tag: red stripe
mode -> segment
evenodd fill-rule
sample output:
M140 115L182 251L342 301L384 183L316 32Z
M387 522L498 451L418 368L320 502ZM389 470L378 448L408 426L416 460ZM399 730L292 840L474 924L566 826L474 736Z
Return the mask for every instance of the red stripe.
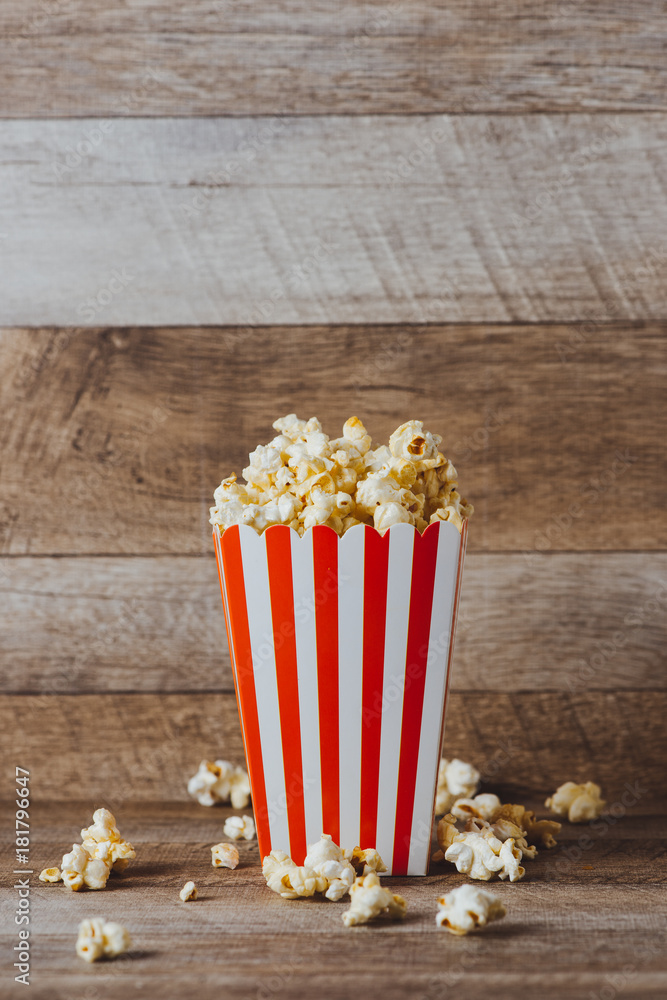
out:
M292 529L283 525L270 527L265 531L276 671L288 824L290 841L289 852L292 859L301 866L307 853L305 821L300 722L291 553Z
M323 833L328 834L338 843L340 838L339 736L338 622L338 535L328 526L316 526L312 529L313 543L316 637L322 796L322 807Z
M382 711L382 702L389 547L389 531L382 535L368 526L365 530L364 573L362 715L360 822L360 834L359 845L364 848L376 847Z
M222 599L227 638L232 666L235 689L238 705L238 692L236 670L236 666L233 646L231 638L229 623L228 601L226 593L222 568L221 534L219 528L215 527L213 534L217 567Z
M406 661L406 674L404 690L394 843L392 875L402 875L407 873L419 750L429 637L437 556L438 533L432 532L422 537L415 529Z
M225 529L221 541L221 549L229 612L228 633L232 638L233 654L236 665L238 702L242 720L247 764L252 791L253 808L258 838L260 857L264 857L271 852L271 841L261 744L248 620L239 527L235 525Z

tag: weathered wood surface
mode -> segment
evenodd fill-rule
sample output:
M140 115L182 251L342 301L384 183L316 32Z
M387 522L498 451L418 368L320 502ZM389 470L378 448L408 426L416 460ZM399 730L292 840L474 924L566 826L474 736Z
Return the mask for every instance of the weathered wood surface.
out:
M642 3L640 18L632 4L584 2L523 0L504 6L489 4L472 8L462 0L437 3L342 2L333 6L324 0L260 4L247 0L203 0L184 6L134 0L108 8L89 0L62 0L52 3L5 1L0 22L4 43L0 113L4 116L230 114L485 111L507 112L593 108L618 110L665 108L664 6L657 0Z
M109 325L412 322L574 322L667 318L667 205L663 193L661 154L667 135L667 116L662 114L409 117L127 120L4 122L0 144L2 228L0 322L6 325Z
M3 691L55 693L106 692L232 691L233 687L215 560L212 552L206 557L81 557L0 559L0 597L3 606L0 639L4 659L0 687ZM666 687L664 619L667 606L667 553L558 553L531 558L521 554L471 554L467 558L457 632L452 686L455 690L518 691L522 690L647 689Z
M465 881L450 865L440 865L426 878L387 880L408 901L408 915L403 923L382 922L365 928L345 929L340 918L346 902L282 901L265 887L254 844L240 844L241 866L233 872L211 868L209 846L220 839L225 810L205 810L195 804L126 802L117 815L123 833L133 842L139 856L123 876L113 877L103 894L72 893L61 885L43 885L32 875L33 947L32 993L42 1000L93 994L97 998L182 996L195 989L206 1000L220 995L221 983L233 995L311 1000L313 993L342 1000L361 991L367 997L400 1000L408 994L435 1000L455 994L474 1000L523 992L573 1000L590 1000L623 976L626 996L663 998L665 978L664 944L665 838L662 820L626 816L604 834L592 832L587 850L578 854L573 841L589 829L564 827L561 846L527 862L527 878L513 886L494 881L492 888L507 906L507 917L478 935L458 940L435 926L436 897ZM35 871L58 859L90 819L90 803L36 801L31 814L36 843L32 850ZM79 921L93 911L126 924L133 937L133 948L123 960L89 967L76 957L74 946ZM180 904L177 891L191 877L199 887L199 899L193 904ZM5 874L13 858L3 847L3 882L13 884Z
M38 798L106 797L115 809L127 799L154 800L188 799L186 785L201 759L227 758L237 762L244 760L235 697L231 694L191 694L2 696L0 741L3 760L32 770L31 786ZM548 692L452 692L447 706L444 754L471 760L483 775L487 788L511 796L544 798L565 780L598 780L609 803L619 800L627 784L639 783L639 807L645 813L665 798L664 765L667 754L667 738L664 725L667 697L664 691L605 691L583 690L573 694Z
M319 416L330 433L336 435L352 411L364 419L376 442L386 441L397 424L416 416L444 436L443 448L458 466L462 491L477 507L470 530L470 551L525 550L529 561L540 551L611 549L661 550L667 547L664 459L665 331L659 324L630 328L591 323L582 330L559 326L426 326L408 331L398 326L234 329L0 331L0 405L11 417L0 425L2 550L9 554L208 554L212 550L208 514L214 487L233 470L241 474L251 448L272 438L271 421L289 411Z

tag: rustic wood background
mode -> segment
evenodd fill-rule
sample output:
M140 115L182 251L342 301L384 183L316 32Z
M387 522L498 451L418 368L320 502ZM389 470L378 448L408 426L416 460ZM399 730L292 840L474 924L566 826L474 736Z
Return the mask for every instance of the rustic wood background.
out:
M607 989L663 999L667 986L659 959L664 845L667 679L664 669L667 545L664 469L667 300L666 75L667 9L662 1L516 0L506 5L427 0L256 3L249 0L126 0L107 9L93 0L7 0L0 10L0 282L0 590L3 602L0 745L7 783L16 764L32 769L35 868L57 860L97 804L115 808L142 849L142 861L117 894L93 901L137 928L133 961L83 970L70 940L85 903L36 884L35 995L46 998L181 995L219 996L223 961L230 991L261 997L348 996L360 983L336 968L341 952L357 967L373 955L379 971L362 979L367 995L445 997L455 988L470 998L526 989L585 1000ZM225 915L215 908L217 875L201 860L223 822L186 799L185 782L201 757L242 755L208 520L211 490L271 433L272 419L290 411L320 416L332 434L355 412L379 439L413 415L441 433L476 512L472 522L444 750L476 761L489 788L540 802L562 780L599 780L610 803L639 781L636 815L612 827L582 859L540 855L525 886L502 887L511 917L478 941L432 940L434 896L458 881L442 869L412 890L415 916L388 936L343 935L336 909L283 906L262 892L251 848ZM182 878L196 871L205 891L197 908L167 910ZM289 959L296 931L309 948Z

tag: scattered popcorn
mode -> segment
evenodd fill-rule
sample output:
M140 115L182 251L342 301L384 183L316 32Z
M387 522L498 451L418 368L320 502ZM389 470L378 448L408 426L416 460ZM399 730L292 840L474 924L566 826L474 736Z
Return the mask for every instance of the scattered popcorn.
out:
M363 850L356 846L352 851L345 851L345 856L355 870L356 873L366 875L373 871L380 873L388 871L378 851L374 849L367 849Z
M561 829L561 823L546 819L537 820L533 811L527 810L524 806L516 804L506 804L501 806L493 818L494 828L500 829L500 824L507 821L522 829L528 842L550 849L556 846L555 834L559 833Z
M330 835L322 835L320 841L316 844L308 846L308 852L304 860L304 866L317 874L326 878L328 884L324 894L329 900L338 900L348 893L355 880L356 874L355 869L345 856L345 852L334 843Z
M458 759L449 760L442 758L439 765L435 812L437 816L449 812L455 801L460 798L469 798L475 795L480 783L480 773L470 764Z
M201 761L198 772L188 781L188 791L201 805L212 806L218 803L231 802L233 808L241 810L248 807L250 799L250 787L248 775L244 769L224 760L216 760L215 762Z
M491 821L501 807L500 799L494 794L490 794L486 793L477 795L473 798L463 798L457 799L451 807L451 814L460 820L466 820L472 817L478 818L487 821Z
M242 817L234 816L229 816L226 820L223 829L223 833L232 840L240 840L238 839L252 840L255 836L256 830L253 818L246 815Z
M346 928L369 922L385 912L393 919L404 917L407 909L407 904L404 898L391 892L388 888L381 886L377 872L371 871L367 875L358 877L350 889L350 896L351 904L349 909L343 913L342 918Z
M438 824L437 833L440 850L433 855L434 862L444 859L456 862L459 871L464 871L474 878L488 879L497 870L501 879L509 875L512 882L512 872L520 879L519 870L523 871L518 863L523 857L534 858L537 854L536 844L549 848L556 846L554 835L560 831L560 824L549 820L537 820L534 813L519 804L502 804L497 796L492 794L481 794L472 798L458 799L451 808L451 813L443 817ZM502 874L490 857L487 849L475 836L482 837L497 856L502 856L500 846L511 841L513 846L502 853L507 860L506 873ZM450 851L453 845L466 843L472 852L458 848ZM464 830L460 833L456 825L457 820L464 822ZM469 866L462 869L459 865Z
M103 957L113 958L127 951L131 946L131 939L127 930L120 924L113 922L107 922L100 918L85 919L80 923L76 947L77 954L86 961L91 963Z
M364 876L388 870L376 849L362 849L358 847L348 850L339 847L329 835L323 834L318 842L310 845L302 867L297 866L283 851L274 851L263 860L263 872L270 888L285 898L294 898L313 895L317 892L324 894L329 900L338 901L351 890L358 872L362 872Z
M103 889L106 885L111 869L110 864L106 858L92 858L88 852L82 845L74 844L71 852L63 856L61 868L62 874L62 880L72 891L77 891L83 886L95 890Z
M506 915L506 910L502 902L490 892L473 885L465 884L451 891L437 900L439 909L435 919L437 925L444 926L451 934L464 935Z
M136 853L130 843L122 839L116 824L115 818L109 810L102 808L93 812L93 825L81 830L82 845L91 858L105 860L114 871L121 872L126 869L130 861L136 857Z
M224 479L214 494L215 505L210 510L210 523L224 529L234 524L250 524L260 533L271 524L287 524L301 535L312 526L325 523L341 535L355 524L374 525L381 533L395 523L410 523L421 531L439 519L453 522L460 531L464 520L472 515L474 509L457 491L457 471L438 449L442 438L425 430L421 421L412 420L402 424L391 436L388 444L372 449L372 441L358 417L348 418L340 438L330 440L315 417L305 422L292 413L273 422L277 435L266 445L260 445L249 455L249 465L242 471L246 483L238 483L235 474ZM203 781L192 794L206 796L208 786Z
M179 895L180 899L184 902L197 899L197 889L195 883L191 880L186 882L180 891Z
M268 886L274 891L286 899L300 898L313 896L317 892L325 892L328 887L328 882L325 876L319 875L305 866L298 867L284 851L273 851L263 859L262 870Z
M59 867L51 867L43 870L38 877L40 881L47 883L55 883L61 881L62 876Z
M496 873L501 880L508 878L512 882L520 880L525 874L525 870L520 864L522 853L511 838L502 843L490 830L483 833L475 832L466 832L458 834L444 853L445 859L453 863L459 872L475 879L489 881Z
M211 848L212 858L212 865L215 867L225 867L231 869L235 869L239 863L239 854L238 850L233 844L225 843L220 843L215 845Z
M583 823L597 818L602 812L606 803L601 797L601 787L592 782L577 784L573 782L566 782L558 788L554 795L546 800L545 806L558 815L566 817L570 823Z

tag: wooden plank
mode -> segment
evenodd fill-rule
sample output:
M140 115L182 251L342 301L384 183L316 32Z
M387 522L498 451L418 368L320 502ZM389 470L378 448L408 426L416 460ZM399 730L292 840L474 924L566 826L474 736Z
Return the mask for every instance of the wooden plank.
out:
M102 793L115 809L127 800L187 800L186 783L201 759L223 757L240 763L243 755L235 698L230 694L192 694L100 695L5 695L0 706L2 721L0 744L4 759L32 771L31 786L37 799L88 797L98 802ZM500 793L507 800L543 799L565 780L598 780L609 803L619 801L628 784L636 789L634 812L644 815L664 799L664 762L667 749L664 721L667 702L665 691L621 692L584 691L572 695L549 692L498 693L492 692L452 692L447 713L444 753L472 761L483 774L486 789ZM45 765L57 749L57 767Z
M6 325L109 325L411 322L606 322L667 318L667 208L661 186L660 153L667 139L667 115L418 116L143 120L29 121L5 122L0 141L2 229L0 257L5 289L0 307L0 322ZM103 46L87 50L108 53L108 38Z
M232 691L233 687L215 562L211 552L207 557L66 557L54 558L22 557L0 560L0 590L4 611L0 634L5 661L0 686L6 692L58 693L109 692ZM547 690L578 692L587 689L665 689L663 622L667 589L667 553L561 553L530 559L521 554L473 554L468 555L458 626L452 685L455 690Z
M657 324L635 328L591 324L580 334L565 326L424 326L410 331L398 326L234 329L84 330L0 330L0 406L13 417L0 426L3 472L0 491L3 552L10 554L158 554L211 553L208 511L214 487L234 469L240 474L251 448L272 438L271 421L289 411L318 416L333 435L354 410L364 419L376 442L385 441L398 424L416 415L444 436L443 448L459 468L462 491L477 506L470 532L470 551L524 550L537 568L539 551L621 549L659 550L667 547L664 480L664 419L665 327Z
M219 838L224 810L207 810L188 804L128 802L116 818L137 849L138 857L123 876L113 878L104 894L94 896L94 911L124 923L132 933L133 947L128 956L112 965L86 966L73 954L77 925L91 905L85 892L74 894L60 885L43 885L31 876L31 901L35 912L32 992L43 998L94 990L103 998L140 992L146 998L187 995L196 967L197 996L215 998L222 983L233 995L309 998L314 994L342 999L357 992L399 1000L407 994L435 1000L455 991L474 1000L529 989L531 994L590 1000L621 975L633 997L658 997L664 975L662 900L665 892L664 827L652 843L646 840L642 819L624 820L626 836L594 837L584 856L571 863L562 847L531 860L526 880L511 886L495 881L492 888L507 906L507 917L472 938L456 939L435 926L436 897L463 882L451 866L425 878L389 879L388 884L408 901L408 915L402 923L383 922L364 929L346 930L340 918L348 903L284 901L265 888L254 844L240 844L242 865L233 872L212 869L208 847ZM36 803L33 812L40 842L33 848L36 870L57 859L89 818L89 803ZM182 906L177 891L189 877L200 887L197 903ZM3 848L3 871L8 871L12 859L7 847ZM221 968L220 941L226 954ZM373 955L373 967L368 966L369 946Z
M110 10L90 0L66 0L46 7L37 0L4 2L0 24L5 38L0 113L4 116L221 114L419 112L487 110L506 112L594 108L619 110L665 108L664 11L658 0L646 0L639 19L631 3L562 2L546 6L534 0L519 0L508 7L486 4L481 12L460 0L437 3L342 2L333 7L322 0L259 4L241 0L218 3L197 0L186 7L149 0L131 0Z

